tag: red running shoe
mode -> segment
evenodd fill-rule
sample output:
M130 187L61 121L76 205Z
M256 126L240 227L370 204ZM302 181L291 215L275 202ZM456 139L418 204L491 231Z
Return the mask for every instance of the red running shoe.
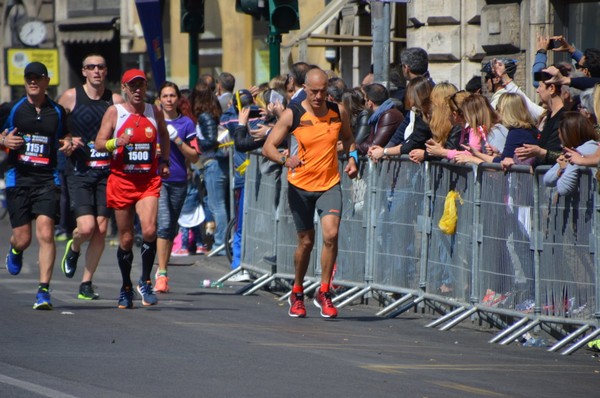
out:
M289 312L288 313L290 317L294 317L303 318L306 316L306 311L304 303L304 295L301 293L292 293L288 298L288 302L290 306Z
M331 294L329 291L325 292L322 292L319 290L314 300L315 306L319 308L321 316L327 318L333 318L337 317L337 310L333 304L331 298Z

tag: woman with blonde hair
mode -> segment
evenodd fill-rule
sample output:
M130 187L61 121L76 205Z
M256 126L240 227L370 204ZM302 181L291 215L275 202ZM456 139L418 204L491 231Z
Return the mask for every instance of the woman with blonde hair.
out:
M430 108L429 115L425 115L432 135L432 140L438 143L443 147L447 149L458 149L460 136L463 124L454 114L447 99L453 96L458 92L457 87L448 82L442 82L433 87L430 98ZM427 160L431 160L431 156L422 148L418 148L412 150L409 154L411 160L417 163ZM460 112L455 108L456 115Z
M535 122L527 108L526 102L519 94L513 93L505 93L500 96L498 103L498 109L502 124L508 129L508 132L505 145L501 154L485 154L475 150L471 152L482 161L489 162L502 162L504 169L508 168L515 163L514 158L515 150L525 144L538 145L539 141L540 132L535 126ZM534 158L531 158L524 162L527 164L533 164ZM517 160L517 164L522 163Z
M465 98L460 108L462 116L465 122L465 126L461 133L460 143L464 148L473 151L486 152L491 148L488 144L488 136L490 131L498 121L498 117L486 97L478 94L472 94ZM447 150L433 140L429 140L426 145L428 154L434 156L444 156L449 159L454 159L459 155L465 155L470 156L470 153L464 150ZM460 157L461 162L473 160Z

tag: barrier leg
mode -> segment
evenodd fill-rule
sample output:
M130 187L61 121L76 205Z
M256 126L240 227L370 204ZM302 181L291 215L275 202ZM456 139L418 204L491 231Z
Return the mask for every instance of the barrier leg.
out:
M360 290L360 286L354 286L340 295L336 295L335 298L332 299L332 302L335 303L338 301L342 300L346 297L354 293L358 290Z
M252 288L244 293L242 294L245 296L249 295L253 293L272 281L277 278L273 275L265 274L254 281L253 280L252 287Z
M566 350L561 353L561 355L569 355L577 350L590 341L594 339L598 336L600 335L600 329L598 329L592 333L581 340Z
M232 270L228 273L223 276L217 280L217 283L221 283L227 280L233 276L234 275L243 270L242 267L238 267L238 268Z
M584 325L563 339L559 341L549 349L548 350L549 352L553 352L561 348L568 343L573 340L578 336L583 333L590 328L590 325Z
M441 328L440 330L444 331L448 330L461 322L465 319L470 316L474 313L478 311L478 307L472 307L471 309L462 314L457 318L451 322Z
M417 297L414 301L399 309L386 316L386 318L392 318L397 316L403 313L413 307L417 305L425 300L425 296Z
M506 336L510 334L515 330L519 328L531 320L527 317L523 317L525 318L522 318L517 322L505 330L500 333L488 342L493 343L495 343L502 339Z
M427 327L434 327L439 325L443 323L464 311L465 311L466 307L462 306L461 306L446 314L440 318L424 326Z
M534 320L534 321L518 330L514 333L505 339L500 342L500 345L508 345L520 336L537 326L542 322L538 319Z
M415 297L414 295L410 294L405 294L404 296L388 305L388 306L384 308L375 315L377 316L382 316L410 299Z
M340 308L341 308L350 303L356 299L363 296L367 293L373 289L369 286L367 286L341 303L335 307Z
M221 245L215 249L211 250L211 252L206 256L208 257L212 257L216 255L219 252L225 249L225 244L223 244Z

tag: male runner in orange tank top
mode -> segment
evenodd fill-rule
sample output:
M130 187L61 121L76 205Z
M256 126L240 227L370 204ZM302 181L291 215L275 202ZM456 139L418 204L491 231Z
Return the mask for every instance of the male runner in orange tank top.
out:
M320 217L323 239L323 247L321 255L321 286L313 302L320 310L321 316L328 318L337 317L337 311L331 300L329 284L338 249L338 236L342 207L342 198L336 146L338 139L342 140L344 152L351 154L344 171L353 179L357 173L357 158L353 136L346 111L333 103L326 102L328 81L326 73L316 67L307 72L304 89L308 97L299 104L290 104L270 133L263 147L263 155L273 161L278 162L288 168L288 200L298 235L298 244L294 255L295 277L293 288L289 300L290 307L289 315L293 317L306 317L306 310L304 305L303 286L304 278L306 274L315 237L313 217L316 209ZM286 139L289 134L293 135L297 144L290 157L284 156L278 151L277 146Z

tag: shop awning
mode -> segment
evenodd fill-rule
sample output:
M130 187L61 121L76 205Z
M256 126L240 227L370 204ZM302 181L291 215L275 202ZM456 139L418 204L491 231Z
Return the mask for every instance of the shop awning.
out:
M72 18L62 21L57 21L58 31L58 40L67 43L92 43L109 41L113 40L118 29L118 25L119 17L111 16L94 16L92 17L86 17Z

